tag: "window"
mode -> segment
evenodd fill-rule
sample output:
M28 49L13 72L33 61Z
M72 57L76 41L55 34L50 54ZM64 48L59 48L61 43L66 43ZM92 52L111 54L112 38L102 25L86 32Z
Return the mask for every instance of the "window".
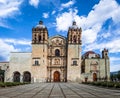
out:
M43 41L45 41L45 34L43 34Z
M77 65L77 61L73 61L73 65Z
M32 58L33 62L32 60L33 66L39 66L40 64L40 58L39 57L36 57Z
M39 43L41 40L41 35L39 35Z
M56 49L55 52L55 56L60 56L60 52L59 49Z
M34 42L35 44L37 40L36 35L35 33L34 38Z
M76 36L74 34L73 41L75 44L76 42Z
M39 61L37 60L35 60L35 65L39 65Z
M78 43L80 43L80 36L78 36Z

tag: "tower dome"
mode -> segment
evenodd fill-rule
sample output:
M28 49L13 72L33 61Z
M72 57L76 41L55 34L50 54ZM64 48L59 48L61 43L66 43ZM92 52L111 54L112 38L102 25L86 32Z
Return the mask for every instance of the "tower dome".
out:
M35 28L47 28L45 27L47 26L43 25L43 21L39 21L39 24L35 26L37 27Z
M73 21L72 26L69 28L73 29L77 29L79 27L76 25L76 21Z

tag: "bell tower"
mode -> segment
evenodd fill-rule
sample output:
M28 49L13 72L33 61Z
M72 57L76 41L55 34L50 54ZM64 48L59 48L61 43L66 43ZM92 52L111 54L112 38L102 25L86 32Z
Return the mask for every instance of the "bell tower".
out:
M108 49L104 48L104 50L102 52L102 57L103 59L106 58L108 59L109 58L108 55Z
M33 72L32 77L34 82L43 82L47 80L45 80L47 77L47 72L46 74L47 70L47 52L48 36L48 31L45 25L44 26L42 21L40 21L38 25L36 27L32 28L32 74Z
M71 27L69 27L67 38L67 43L68 41L67 46L67 78L68 82L71 81L79 81L80 77L80 73L81 59L81 32L82 32L81 28L80 28L77 26L75 21L73 21L73 23Z
M108 49L104 48L102 51L102 58L104 62L104 66L105 70L104 75L105 73L105 80L108 81L110 80L110 73L109 75L110 70L110 66L108 65L110 65L108 53Z

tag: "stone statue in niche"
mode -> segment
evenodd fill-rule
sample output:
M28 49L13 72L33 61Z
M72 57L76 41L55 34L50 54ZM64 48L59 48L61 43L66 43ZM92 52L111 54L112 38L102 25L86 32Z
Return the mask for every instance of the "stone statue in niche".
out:
M59 44L59 40L57 38L56 43L58 46Z

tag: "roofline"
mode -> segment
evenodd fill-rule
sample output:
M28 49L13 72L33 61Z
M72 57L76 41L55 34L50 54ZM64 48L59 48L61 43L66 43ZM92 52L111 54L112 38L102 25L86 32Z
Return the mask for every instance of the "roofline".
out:
M9 63L9 61L1 61L0 63Z
M9 52L12 53L33 53L31 52Z
M52 39L58 37L65 39L66 39L66 37L58 34L54 36L52 36L48 39Z

